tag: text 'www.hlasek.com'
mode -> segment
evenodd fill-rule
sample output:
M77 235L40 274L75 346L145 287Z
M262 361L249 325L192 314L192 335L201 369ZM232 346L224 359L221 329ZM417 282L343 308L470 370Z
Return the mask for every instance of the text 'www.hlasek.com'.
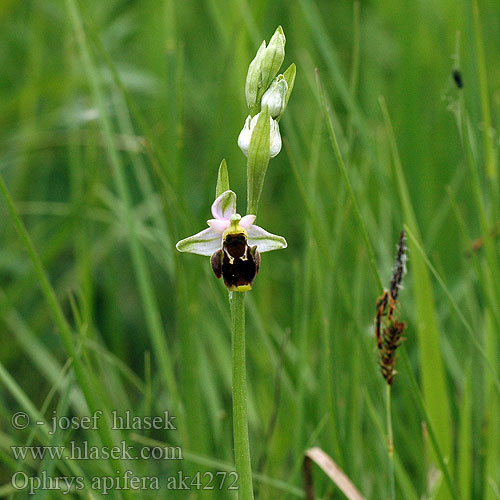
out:
M57 491L64 494L90 489L104 495L121 490L238 490L238 475L230 466L225 470L193 470L192 466L188 467L189 473L179 463L185 458L182 446L161 443L143 435L142 432L176 431L176 418L168 410L157 416L135 416L128 411L121 413L113 411L109 414L100 411L84 416L61 416L54 413L46 420L34 420L28 413L21 411L12 415L11 424L18 431L28 430L35 431L34 435L40 435L40 445L33 445L31 439L27 444L10 446L11 454L18 467L11 476L12 489L32 495L44 490ZM167 461L174 467L161 467L161 473L143 475L134 464L150 460ZM79 462L86 461L105 461L107 468L101 467L101 474L91 475L81 469ZM99 431L103 429L113 440L111 445L104 445ZM95 435L90 432L84 435L91 439L77 439L80 431L96 431ZM123 432L127 432L127 439L119 439Z

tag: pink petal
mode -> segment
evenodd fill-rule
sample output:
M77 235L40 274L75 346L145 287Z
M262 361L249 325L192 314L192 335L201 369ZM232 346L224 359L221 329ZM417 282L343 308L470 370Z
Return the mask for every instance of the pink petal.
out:
M248 230L253 224L256 218L256 216L254 215L246 215L241 219L240 224L240 226Z
M230 224L230 220L216 219L209 219L211 220L207 220L207 224L209 225L211 229L219 234L223 234L224 231L228 228Z
M214 202L211 209L213 215L215 219L230 219L231 215L236 212L236 195L233 191L229 190L221 194Z

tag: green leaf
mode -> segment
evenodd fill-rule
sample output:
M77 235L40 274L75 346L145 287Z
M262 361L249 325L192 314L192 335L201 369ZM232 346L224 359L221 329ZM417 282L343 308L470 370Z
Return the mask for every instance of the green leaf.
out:
M247 213L257 215L258 204L263 187L265 177L270 157L270 120L267 106L260 114L252 134L249 147L247 165Z
M218 175L216 187L216 198L226 191L230 190L229 182L229 178L227 164L225 159L223 159L220 164L218 172Z
M412 256L410 270L412 276L417 315L417 335L419 344L421 380L424 402L435 431L441 450L445 459L449 459L452 453L451 430L451 418L445 370L440 342L440 331L431 278L424 259L419 252L410 252ZM416 236L417 241L421 241L417 220L410 196L393 129L388 110L384 98L379 98L389 139L403 215L410 232ZM448 498L447 492L442 489L436 498ZM409 244L410 251L416 247Z
M465 367L464 374L464 385L460 409L458 433L458 449L457 472L459 490L462 498L466 498L470 497L470 487L472 480L472 459L473 455L472 444L473 442L471 434L472 424L472 372L470 363Z
M287 82L288 88L287 93L285 99L285 104L283 112L278 116L277 120L278 122L286 109L287 105L293 89L296 75L296 66L293 62L283 74L283 76Z

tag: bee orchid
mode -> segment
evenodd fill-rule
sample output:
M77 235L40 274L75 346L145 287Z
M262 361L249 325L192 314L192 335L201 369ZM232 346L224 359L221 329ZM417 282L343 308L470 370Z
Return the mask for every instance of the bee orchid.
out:
M179 241L176 246L179 251L193 253L205 256L210 256L212 268L217 278L223 277L225 285L229 290L242 292L251 290L255 278L259 270L261 253L288 247L286 241L283 237L272 234L254 224L256 215L246 215L242 217L236 213L236 195L232 190L227 190L218 197L214 202L211 209L214 218L207 221L208 228L194 235Z

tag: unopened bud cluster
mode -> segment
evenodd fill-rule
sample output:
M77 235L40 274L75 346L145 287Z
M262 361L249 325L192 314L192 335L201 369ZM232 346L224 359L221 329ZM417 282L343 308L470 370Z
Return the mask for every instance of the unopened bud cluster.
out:
M238 138L238 144L243 153L247 156L253 131L257 123L259 115L267 108L270 121L270 148L269 157L272 158L280 152L282 144L278 122L285 110L295 80L295 65L291 65L283 74L277 74L284 60L286 39L283 30L280 25L275 32L268 45L263 41L249 67L246 80L245 90L246 100L250 113L246 119L245 124Z

